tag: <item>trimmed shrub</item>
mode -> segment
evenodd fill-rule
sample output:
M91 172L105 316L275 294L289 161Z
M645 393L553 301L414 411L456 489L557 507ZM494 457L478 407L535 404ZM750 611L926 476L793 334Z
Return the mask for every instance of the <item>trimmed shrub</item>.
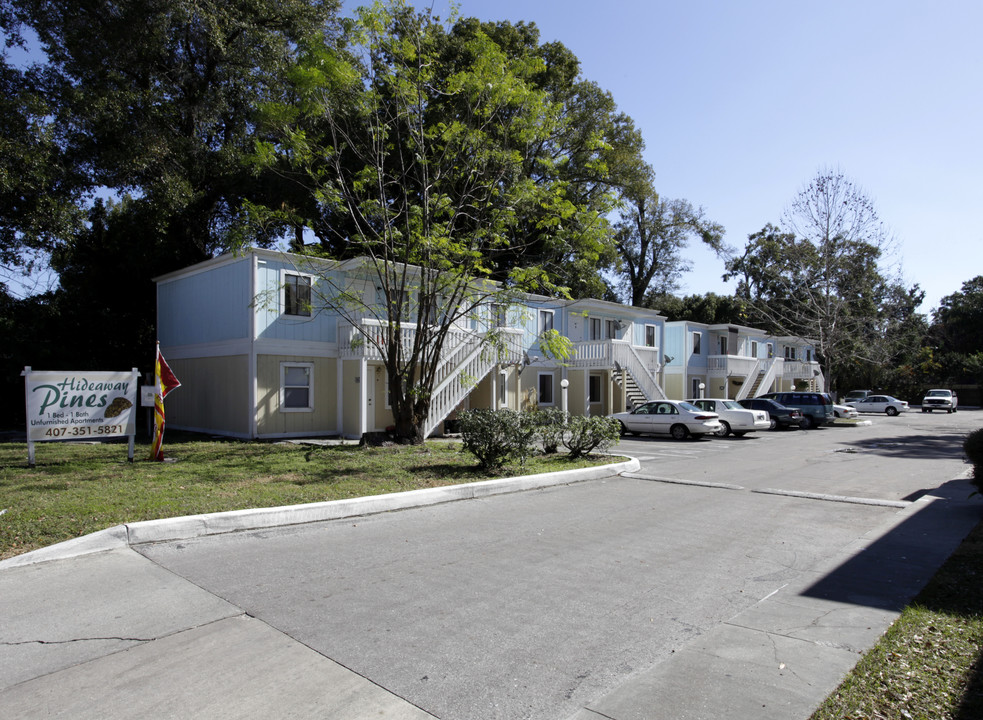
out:
M973 465L973 483L979 493L983 494L983 429L979 429L969 433L964 442L963 448L968 458Z
M533 423L521 414L508 409L497 410L476 409L462 412L459 417L463 446L463 450L472 453L484 470L495 470L500 468L513 458L523 463L530 453L535 430Z
M566 416L560 408L546 408L533 410L528 412L529 419L541 440L543 453L547 455L557 453L559 445L563 442L566 427Z
M612 418L602 417L589 417L577 416L571 418L567 426L568 433L562 442L568 450L571 458L577 458L587 455L596 450L602 452L620 440L620 423Z

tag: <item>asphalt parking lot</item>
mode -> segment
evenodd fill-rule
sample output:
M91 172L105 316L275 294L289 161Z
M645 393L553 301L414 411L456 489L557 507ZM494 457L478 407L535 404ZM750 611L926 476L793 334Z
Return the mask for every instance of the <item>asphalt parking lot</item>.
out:
M335 717L568 720L754 717L763 720L807 717L976 522L983 502L968 499L960 437L983 422L983 412L950 415L912 413L896 418L870 417L871 425L676 442L665 438L633 438L618 448L642 461L630 475L334 521L164 542L0 571L0 594L7 602L0 654L0 703L24 717L187 717L236 717L278 707L282 716L315 717L332 707ZM372 711L349 712L357 696Z

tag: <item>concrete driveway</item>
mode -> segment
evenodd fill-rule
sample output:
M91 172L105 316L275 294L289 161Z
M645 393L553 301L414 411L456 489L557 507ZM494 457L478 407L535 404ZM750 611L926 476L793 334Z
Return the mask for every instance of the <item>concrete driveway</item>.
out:
M302 526L185 539L0 570L0 601L5 618L0 645L0 702L18 717L70 717L240 717L246 714L288 717L578 718L806 718L980 518L980 502L970 499L957 440L983 416L962 411L955 415L907 415L869 425L690 442L646 438L626 441L621 449L641 459L639 471L620 477Z

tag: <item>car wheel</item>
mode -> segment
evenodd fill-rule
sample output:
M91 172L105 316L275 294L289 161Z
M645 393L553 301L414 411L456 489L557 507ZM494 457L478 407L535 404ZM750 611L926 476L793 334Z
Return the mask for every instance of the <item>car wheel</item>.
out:
M921 409L922 413L924 413L931 412L928 409L924 408Z
M621 421L619 421L620 429L620 436L634 435L635 433L629 430L625 424Z
M713 434L719 437L725 437L729 435L731 431L731 429L728 423L724 421L720 421L720 429Z
M810 428L814 427L813 421L810 417L806 416L801 419L799 423L799 427L804 430L810 429Z
M948 412L948 414L950 414L954 411L950 409L946 412Z
M775 431L778 427L778 421L773 417L769 416L769 429Z
M688 437L689 431L686 426L679 424L671 426L670 433L673 438L677 440L682 440Z
M900 413L899 412L896 407L888 407L886 410L886 414L889 416L896 416Z
M746 435L748 431L733 431L733 435L736 437L742 437Z

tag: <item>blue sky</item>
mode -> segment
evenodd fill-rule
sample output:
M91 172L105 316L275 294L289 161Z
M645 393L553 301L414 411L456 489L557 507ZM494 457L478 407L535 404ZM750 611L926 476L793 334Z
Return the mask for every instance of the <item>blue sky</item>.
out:
M777 224L786 205L822 168L838 169L866 191L897 241L904 280L919 283L927 295L921 311L927 313L966 281L983 273L983 225L980 220L983 116L983 4L977 0L914 2L907 0L829 0L808 3L784 1L662 0L460 0L459 14L483 19L535 22L544 41L560 40L580 58L583 75L611 93L621 109L633 118L646 139L646 159L656 170L656 186L662 197L687 199L725 227L729 245L743 247L748 236L769 222ZM688 254L696 269L684 277L684 293L733 292L720 278L724 266L712 254L692 245ZM435 12L447 16L447 0L433 1Z

